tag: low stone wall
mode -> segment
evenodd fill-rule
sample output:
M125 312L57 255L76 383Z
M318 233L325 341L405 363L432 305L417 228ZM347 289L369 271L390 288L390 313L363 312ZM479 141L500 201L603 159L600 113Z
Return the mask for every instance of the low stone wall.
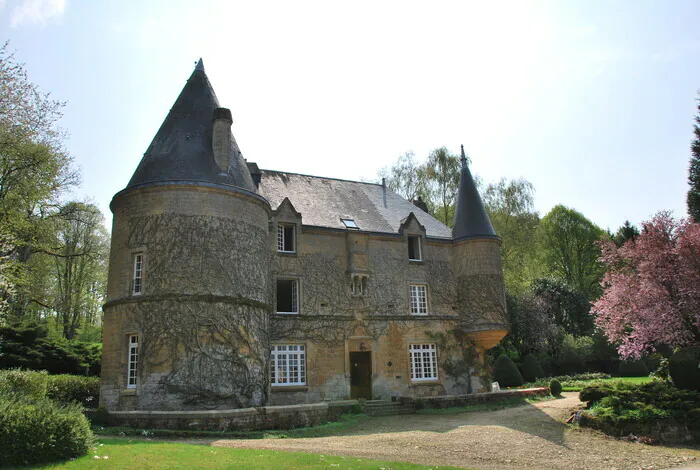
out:
M427 408L444 408L465 406L480 403L489 403L501 401L514 398L525 398L539 396L546 396L550 394L549 388L539 388L504 390L498 392L478 393L463 395L449 395L429 397L401 397L402 403L415 405L418 402L422 402Z
M162 429L175 429L225 431L243 431L277 429L289 429L317 425L330 421L337 421L342 414L352 411L353 407L359 403L355 400L301 405L273 406L228 410L194 411L129 411L109 412L108 422L109 426L123 426L139 428Z

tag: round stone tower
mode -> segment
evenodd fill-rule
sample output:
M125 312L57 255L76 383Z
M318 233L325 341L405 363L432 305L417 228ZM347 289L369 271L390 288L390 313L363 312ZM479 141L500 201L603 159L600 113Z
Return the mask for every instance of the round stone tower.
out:
M468 332L475 345L482 352L496 345L508 333L504 284L500 251L501 241L493 228L467 164L463 146L461 152L461 161L462 165L453 226L453 267L459 286L457 303L460 317L460 328Z
M266 337L272 292L268 258L272 255L268 240L270 205L259 194L231 131L231 111L220 107L200 60L142 159L126 188L115 195L111 203L113 219L107 301L104 307L103 361L100 403L110 411L233 408L259 405L266 401L266 367L269 351Z

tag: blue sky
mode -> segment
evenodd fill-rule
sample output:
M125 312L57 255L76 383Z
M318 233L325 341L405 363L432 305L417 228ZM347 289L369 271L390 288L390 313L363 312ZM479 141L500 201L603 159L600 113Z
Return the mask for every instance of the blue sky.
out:
M83 183L73 196L95 200L110 221L108 205L112 195L124 187L200 56L222 105L233 110L233 131L245 157L265 168L349 179L374 178L378 169L391 164L402 153L410 150L423 159L433 147L446 146L456 153L462 143L473 160L472 169L486 181L524 177L536 187L536 206L543 215L559 202L575 208L602 227L615 229L627 219L637 224L662 209L685 216L689 149L700 79L700 3L696 0L650 1L409 2L279 2L0 0L0 38L9 39L18 59L25 62L31 80L67 104L61 124L70 134L67 146L83 173Z

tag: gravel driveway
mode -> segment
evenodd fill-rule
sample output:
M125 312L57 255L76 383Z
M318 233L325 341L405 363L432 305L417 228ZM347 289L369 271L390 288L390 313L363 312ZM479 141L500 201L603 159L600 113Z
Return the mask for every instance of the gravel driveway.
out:
M303 452L411 462L429 465L445 465L481 469L514 469L527 468L531 470L549 468L576 469L659 469L675 467L700 468L700 448L676 448L638 444L615 440L594 431L567 426L564 421L579 404L578 393L565 393L565 398L496 411L435 415L411 415L371 418L337 436L317 438L242 440L217 440L212 445L226 447L239 447Z

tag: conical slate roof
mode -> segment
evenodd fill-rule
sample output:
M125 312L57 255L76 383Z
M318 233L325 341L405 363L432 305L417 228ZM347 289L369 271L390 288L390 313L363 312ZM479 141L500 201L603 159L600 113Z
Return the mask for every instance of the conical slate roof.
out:
M235 139L231 136L229 150L230 169L226 172L222 171L215 162L212 143L214 111L220 106L218 100L206 75L201 58L147 150L127 186L129 188L149 183L182 181L232 185L249 191L256 192L255 186Z
M487 214L473 178L467 164L463 146L461 148L461 158L462 166L459 187L456 202L455 214L452 234L454 240L469 238L498 238Z

